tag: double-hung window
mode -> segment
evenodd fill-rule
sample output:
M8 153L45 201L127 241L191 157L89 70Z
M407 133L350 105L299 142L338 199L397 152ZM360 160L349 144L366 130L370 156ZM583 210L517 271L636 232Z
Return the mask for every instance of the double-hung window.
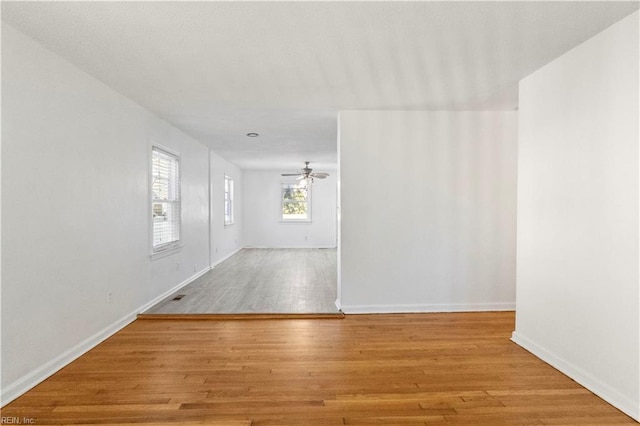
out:
M283 183L281 186L281 193L282 221L301 222L307 222L311 221L311 210L310 187L307 185L299 183Z
M179 246L180 240L181 206L180 187L180 157L157 147L152 147L152 237L153 252L159 252Z
M224 211L225 225L232 225L234 222L234 207L233 203L234 197L234 188L233 179L230 177L225 175L224 180Z

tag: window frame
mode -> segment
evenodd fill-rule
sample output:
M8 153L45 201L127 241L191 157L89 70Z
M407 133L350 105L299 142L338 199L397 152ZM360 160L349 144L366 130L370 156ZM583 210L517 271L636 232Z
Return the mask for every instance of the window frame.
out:
M224 198L224 223L225 227L234 225L235 221L235 214L234 189L235 191L234 179L228 175L224 174L224 184L223 188ZM229 215L227 215L227 207L229 207Z
M280 213L279 215L281 223L295 223L308 224L312 222L312 188L310 184L304 185L298 181L290 182L280 182L279 194L280 200ZM285 186L304 186L307 191L307 196L305 201L307 206L307 218L284 218L284 207L286 203L284 197L284 192Z
M151 144L150 167L150 176L149 180L150 190L150 210L149 214L150 222L150 237L151 255L152 259L168 255L178 251L182 248L182 194L181 187L182 163L180 154L163 146L156 144ZM176 169L175 177L176 183L176 188L174 197L170 199L156 198L153 188L155 178L154 173L154 158L157 153L170 158L175 161ZM173 221L177 238L174 240L158 244L155 243L155 234L154 207L157 204L166 204L170 205L174 215Z

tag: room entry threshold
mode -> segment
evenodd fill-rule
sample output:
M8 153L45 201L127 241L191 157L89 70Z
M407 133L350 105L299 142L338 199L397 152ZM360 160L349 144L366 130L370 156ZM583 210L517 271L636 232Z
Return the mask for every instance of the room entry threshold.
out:
M345 316L342 311L337 313L269 313L215 314L150 314L146 313L138 314L137 317L140 320L268 320L291 319L343 319Z

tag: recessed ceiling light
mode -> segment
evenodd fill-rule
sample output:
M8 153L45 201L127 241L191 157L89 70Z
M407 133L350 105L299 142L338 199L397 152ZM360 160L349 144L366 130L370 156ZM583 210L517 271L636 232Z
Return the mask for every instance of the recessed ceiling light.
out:
M259 135L260 134L253 132L249 132L251 133L247 133L246 136L251 137L258 137Z

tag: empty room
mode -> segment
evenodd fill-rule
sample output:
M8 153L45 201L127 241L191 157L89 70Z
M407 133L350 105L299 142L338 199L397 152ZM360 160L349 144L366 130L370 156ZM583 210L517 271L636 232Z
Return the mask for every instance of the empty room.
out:
M640 420L640 7L639 1L368 1L1 2L1 310L0 381L3 424L77 424L342 425L580 425L637 424Z

